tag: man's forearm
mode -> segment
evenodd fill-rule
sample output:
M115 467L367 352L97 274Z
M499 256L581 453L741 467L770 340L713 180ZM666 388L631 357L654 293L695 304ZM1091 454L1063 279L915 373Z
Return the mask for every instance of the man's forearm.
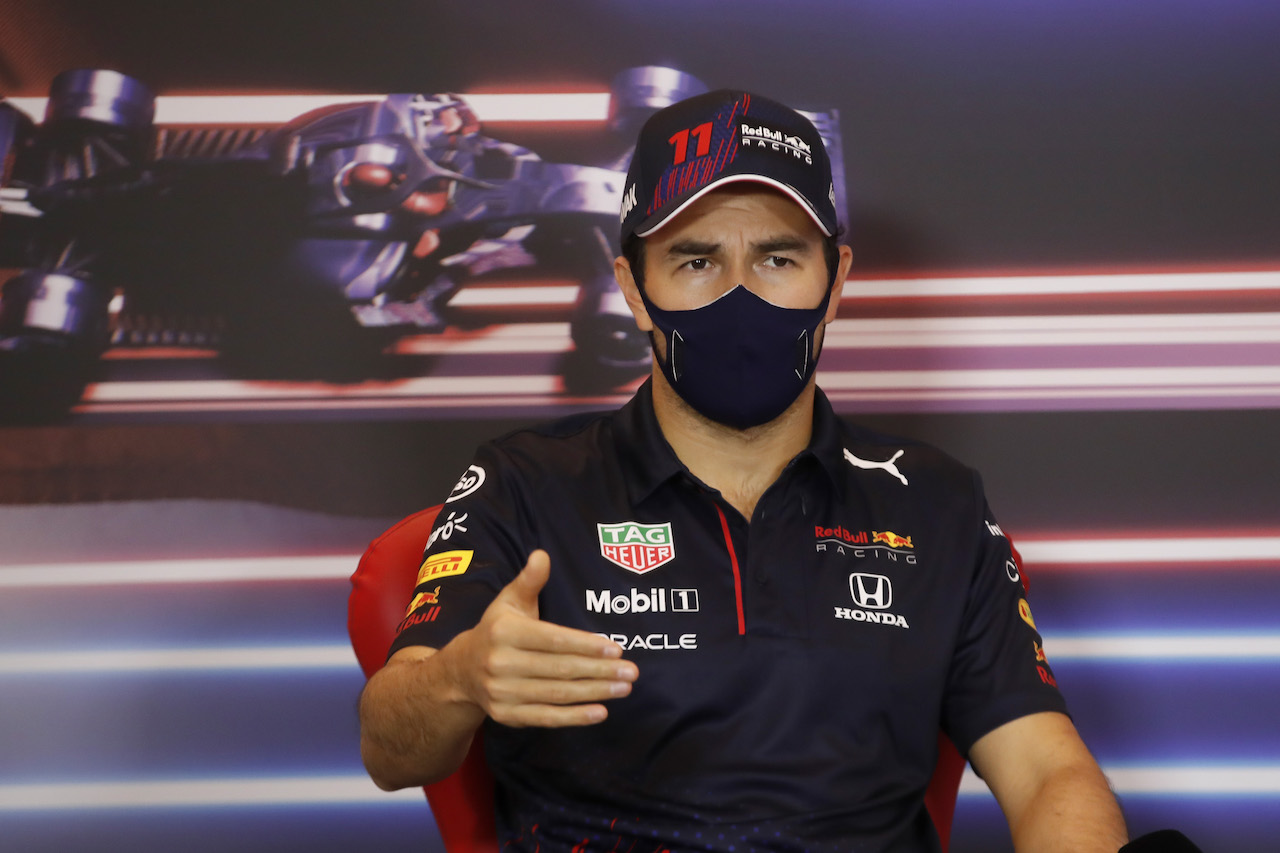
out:
M1010 823L1016 853L1114 853L1129 840L1122 815L1106 779L1094 763L1062 767L1046 778L1016 824Z
M484 710L464 699L454 685L450 667L451 649L447 646L441 651L406 660L392 661L369 680L360 700L361 750L366 768L376 784L386 790L429 784L449 775L462 763L477 729L485 718Z

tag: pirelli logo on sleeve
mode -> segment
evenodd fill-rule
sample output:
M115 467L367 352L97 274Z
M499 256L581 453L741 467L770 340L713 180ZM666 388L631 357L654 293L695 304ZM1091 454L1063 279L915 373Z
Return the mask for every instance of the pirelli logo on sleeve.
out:
M469 566L474 552L470 550L456 550L438 553L427 558L420 567L415 586L434 580L445 577L463 574Z

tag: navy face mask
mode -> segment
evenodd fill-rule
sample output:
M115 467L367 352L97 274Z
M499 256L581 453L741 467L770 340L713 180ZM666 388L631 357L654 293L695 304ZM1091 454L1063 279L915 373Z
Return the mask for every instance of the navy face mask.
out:
M674 390L694 409L713 421L741 429L772 421L794 403L815 369L814 338L826 311L831 289L816 309L786 309L767 302L740 284L712 302L696 309L669 311L656 307L640 288L650 318L666 342L667 357L659 365Z

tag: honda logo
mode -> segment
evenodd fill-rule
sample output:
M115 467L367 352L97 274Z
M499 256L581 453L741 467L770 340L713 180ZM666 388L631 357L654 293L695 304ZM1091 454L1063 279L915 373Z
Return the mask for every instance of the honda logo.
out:
M892 605L892 587L889 578L882 575L861 573L852 573L849 579L851 597L858 607L877 610L887 609Z

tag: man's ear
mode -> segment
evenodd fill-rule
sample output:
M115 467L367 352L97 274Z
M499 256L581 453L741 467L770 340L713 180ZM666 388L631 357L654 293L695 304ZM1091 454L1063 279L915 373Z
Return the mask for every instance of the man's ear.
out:
M839 245L838 250L839 258L824 321L827 325L834 321L839 309L844 283L851 268L852 258L852 250L846 245Z
M638 329L643 332L651 332L654 327L645 307L632 273L629 263L625 257L620 256L615 258L613 266L614 276L634 317Z

